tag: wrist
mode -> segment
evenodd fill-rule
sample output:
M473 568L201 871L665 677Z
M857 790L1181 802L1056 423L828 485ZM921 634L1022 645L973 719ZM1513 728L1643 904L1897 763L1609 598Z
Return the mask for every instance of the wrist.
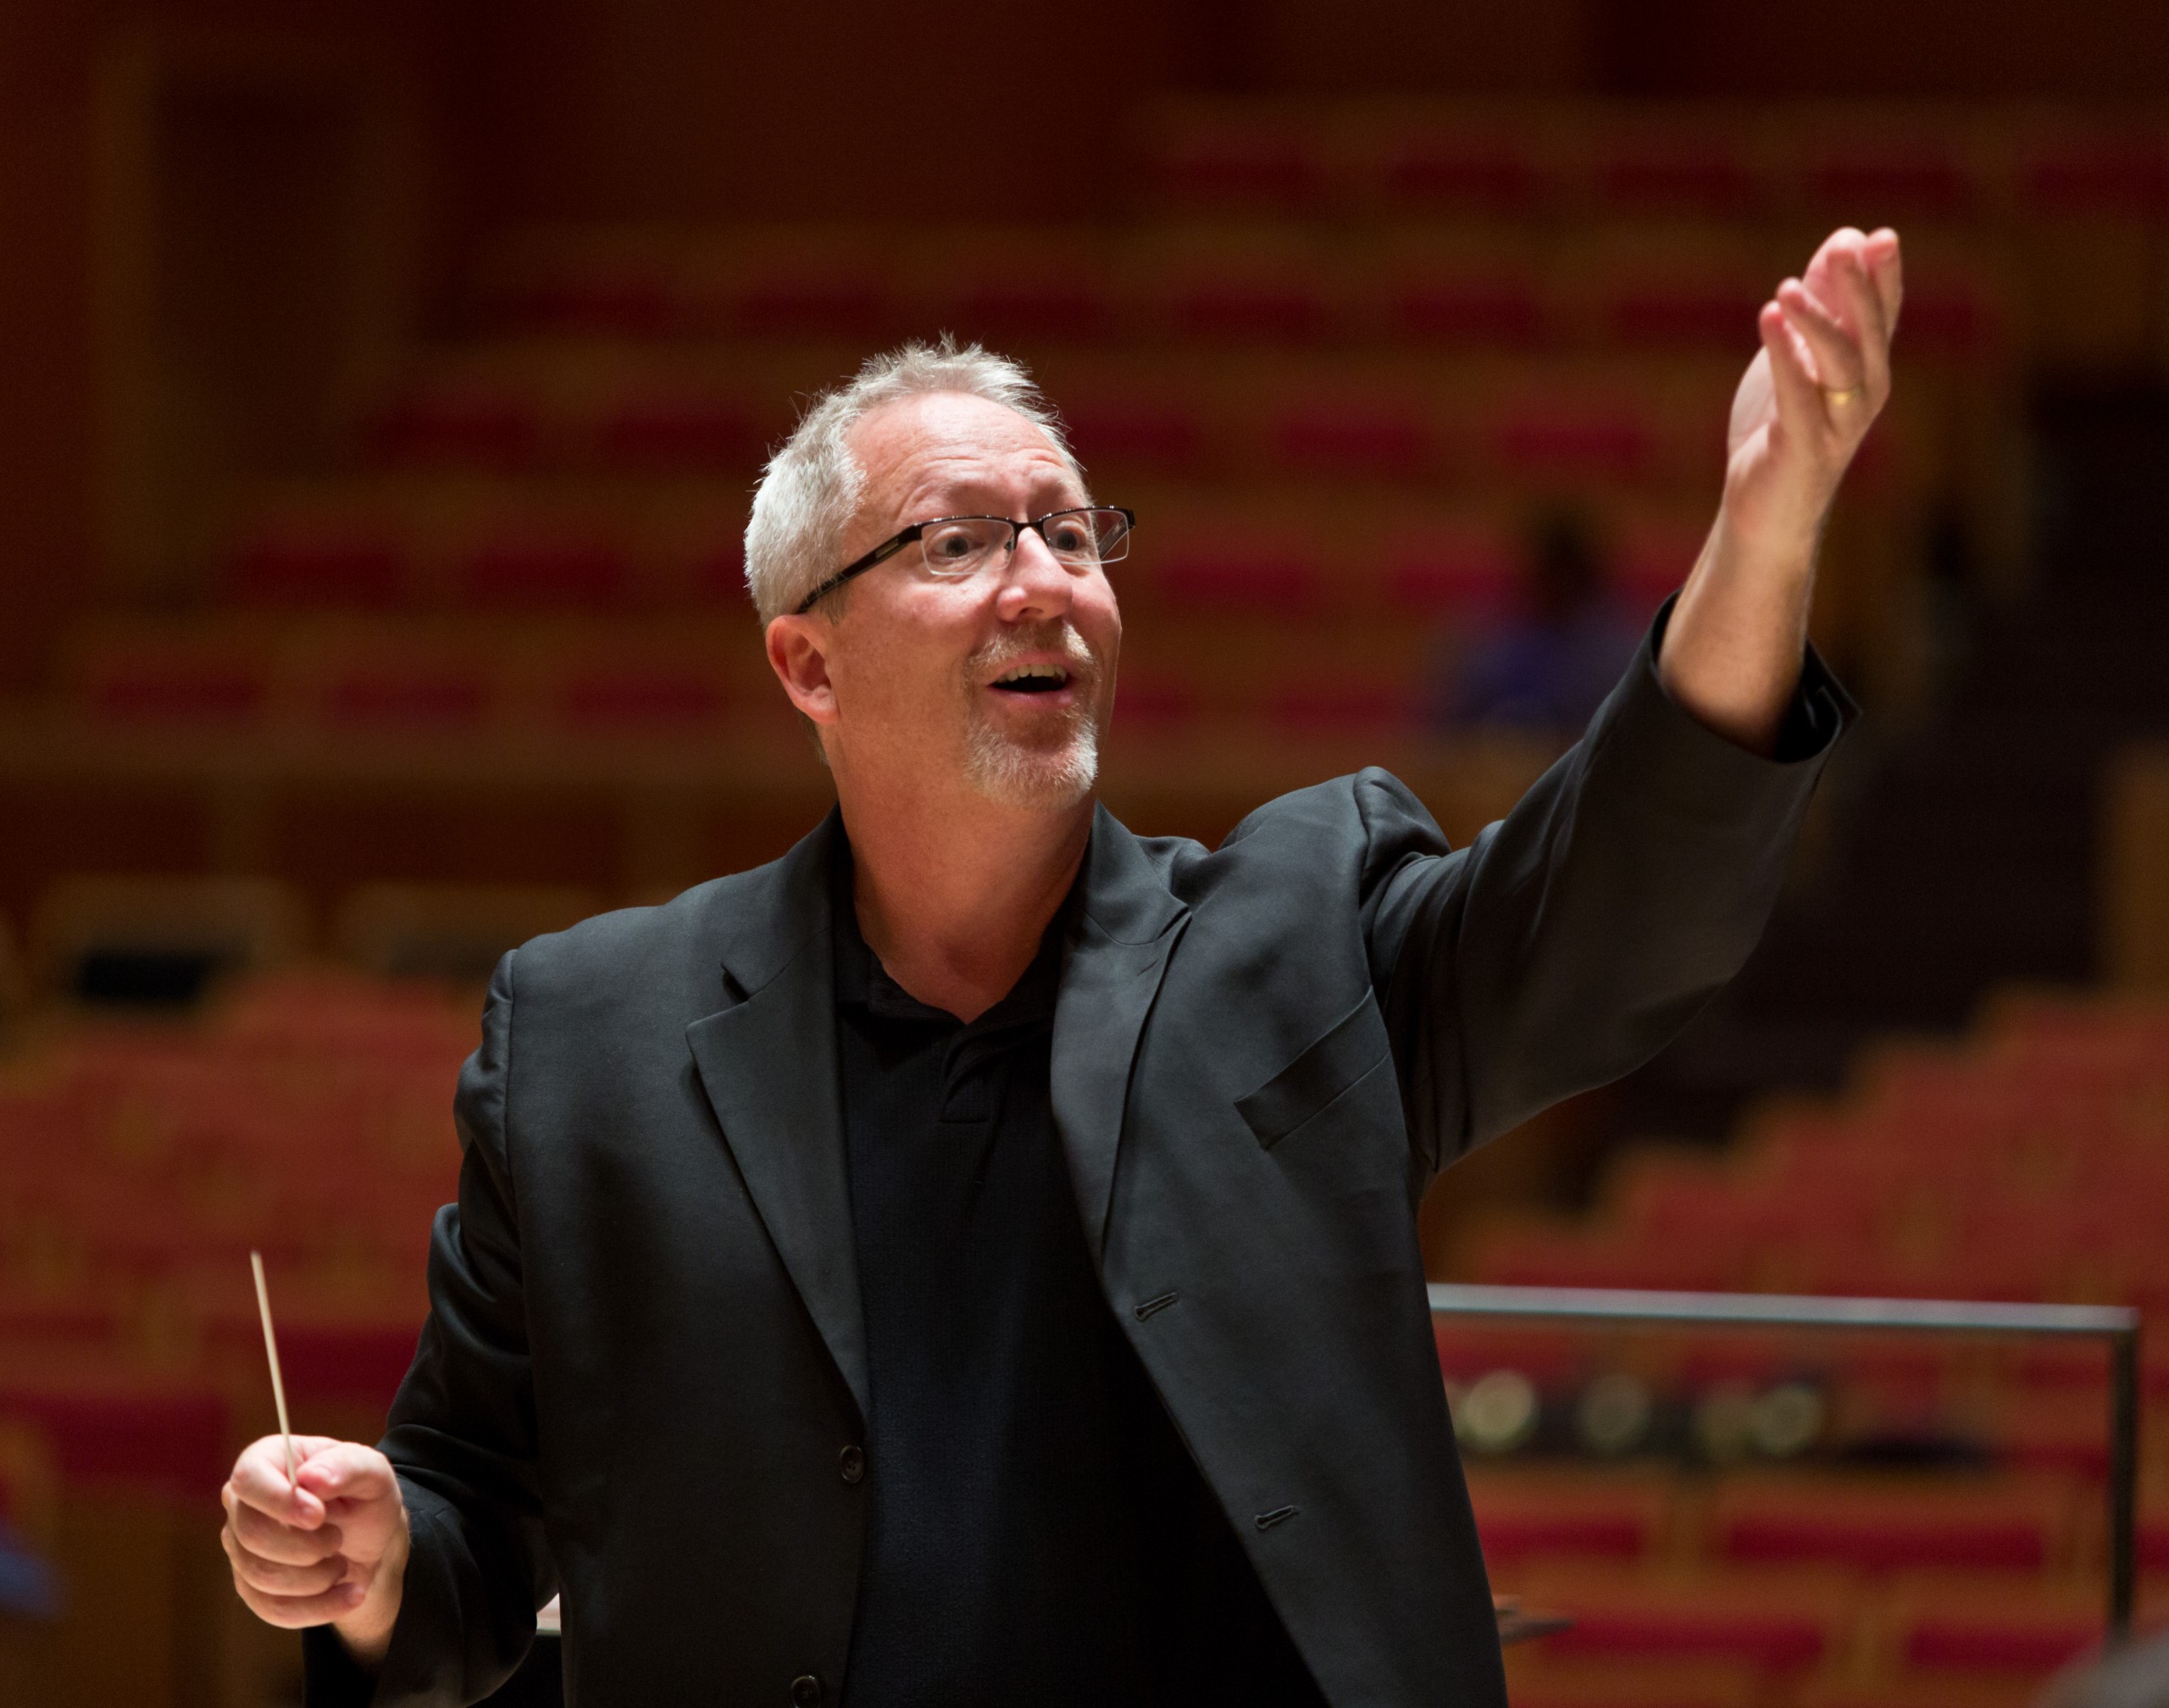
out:
M1800 587L1812 580L1821 540L1822 513L1775 518L1757 514L1742 517L1728 502L1722 504L1698 568L1725 580L1738 574L1772 590Z

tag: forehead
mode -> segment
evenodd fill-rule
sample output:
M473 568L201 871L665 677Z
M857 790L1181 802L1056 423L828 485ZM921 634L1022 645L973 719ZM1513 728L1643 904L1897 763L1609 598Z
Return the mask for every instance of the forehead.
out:
M852 427L849 442L866 475L865 508L873 512L946 492L962 493L986 489L1073 491L1071 470L1044 430L1012 409L981 397L959 393L932 393L887 403L870 411Z

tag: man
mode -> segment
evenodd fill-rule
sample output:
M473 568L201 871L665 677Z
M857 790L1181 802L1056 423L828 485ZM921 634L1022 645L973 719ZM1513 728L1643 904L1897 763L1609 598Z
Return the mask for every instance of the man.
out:
M456 1105L465 1155L458 1203L439 1217L430 1259L431 1314L381 1449L313 1439L291 1488L275 1438L244 1451L224 1493L236 1589L263 1618L305 1628L316 1700L456 1703L487 1693L524 1652L537 1605L562 1586L569 1690L592 1704L1504 1703L1493 1615L1429 1337L1413 1208L1436 1169L1553 1100L1632 1068L1687 1021L1749 952L1844 701L1805 647L1816 538L1841 474L1885 397L1900 283L1896 237L1846 230L1761 311L1762 347L1736 397L1723 505L1700 561L1590 731L1506 818L1455 853L1405 787L1373 770L1271 802L1216 850L1136 838L1093 804L1096 744L1114 693L1126 514L1101 508L1022 373L981 351L913 348L874 363L812 410L765 475L748 533L749 576L776 676L819 738L840 807L780 862L525 946L501 963Z

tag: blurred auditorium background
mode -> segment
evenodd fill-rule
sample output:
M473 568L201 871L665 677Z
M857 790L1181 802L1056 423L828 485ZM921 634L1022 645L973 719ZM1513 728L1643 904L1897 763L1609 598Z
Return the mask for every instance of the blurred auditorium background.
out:
M1107 798L1136 829L1216 838L1269 795L1373 762L1396 769L1458 840L1502 811L1561 748L1707 527L1756 306L1836 223L1899 225L1908 249L1899 386L1832 524L1815 631L1868 713L1834 768L1772 937L1738 988L1644 1073L1554 1113L1444 1179L1423 1212L1436 1278L2169 1304L2169 11L2147 0L1829 0L1806 11L1688 0L1525 0L1508 8L1380 0L1112 0L1079 13L969 1L792 8L673 0L6 0L0 8L0 1702L263 1708L298 1700L295 1642L256 1627L228 1592L214 1492L237 1445L271 1424L246 1253L265 1252L298 1428L373 1438L417 1332L429 1219L457 1175L448 1099L494 957L528 934L774 857L824 810L824 778L768 680L739 574L750 485L800 399L888 342L953 330L1023 358L1065 413L1101 497L1140 511ZM1512 1656L1517 1708L2004 1708L2100 1639L2105 1591L2105 1360L1993 1342L1487 1329L1441 1319L1439 1339L1496 1587L1579 1622ZM2141 1616L2169 1616L2169 1362L2157 1332L2147 1361Z

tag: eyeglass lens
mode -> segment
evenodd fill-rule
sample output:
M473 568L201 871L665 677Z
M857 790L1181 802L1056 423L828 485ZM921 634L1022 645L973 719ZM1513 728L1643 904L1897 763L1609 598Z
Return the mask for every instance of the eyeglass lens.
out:
M995 518L958 518L928 526L919 541L928 570L939 576L962 577L1007 558L1019 530L1018 524ZM1051 553L1066 567L1088 568L1120 559L1127 552L1128 520L1118 509L1081 509L1048 515L1036 524Z

